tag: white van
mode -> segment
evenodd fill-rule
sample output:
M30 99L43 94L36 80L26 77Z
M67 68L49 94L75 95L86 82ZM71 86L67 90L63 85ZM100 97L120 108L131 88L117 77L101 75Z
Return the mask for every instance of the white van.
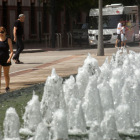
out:
M126 34L127 42L133 42L139 40L139 37L135 37L136 34L139 34L139 24L138 11L138 7L136 6L124 6L121 4L110 4L112 5L107 5L102 9L103 19L103 40L105 44L115 44L117 36L117 25L119 21L120 18L123 18L123 21L126 22L126 29L127 27ZM99 13L99 9L91 9L89 13L89 26L88 31L89 45L96 45L98 42L98 23Z

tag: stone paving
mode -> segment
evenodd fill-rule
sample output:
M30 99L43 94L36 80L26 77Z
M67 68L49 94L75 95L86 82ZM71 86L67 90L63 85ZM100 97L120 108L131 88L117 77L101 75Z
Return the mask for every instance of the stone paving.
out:
M12 91L38 83L41 83L46 81L47 77L51 75L51 72L52 68L55 68L58 75L62 77L65 77L73 74L77 74L77 72L78 68L82 66L86 57L87 57L88 53L90 53L92 57L96 58L98 61L100 67L103 63L106 57L108 56L110 60L113 53L116 53L117 49L113 48L114 47L104 49L106 55L102 56L97 56L97 49L95 48L88 48L84 47L80 49L80 48L61 48L63 49L58 48L54 49L50 48L45 48L42 43L42 45L39 44L33 47L30 47L33 45L26 45L25 43L25 48L24 52L20 55L20 60L24 62L24 64L15 64L12 60L12 65L10 69L10 85L11 91ZM2 76L1 83L2 81L1 90L1 94L5 92L4 90L5 88L5 81L2 72ZM126 50L132 50L136 52L140 52L140 48L137 46L132 46L134 47L130 47Z

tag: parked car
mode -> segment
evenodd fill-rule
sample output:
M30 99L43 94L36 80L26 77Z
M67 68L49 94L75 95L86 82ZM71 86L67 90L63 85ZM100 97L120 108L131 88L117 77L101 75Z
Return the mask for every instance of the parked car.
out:
M88 44L88 23L78 23L74 25L73 30L73 36L74 42L77 42L78 44L83 42L87 42Z

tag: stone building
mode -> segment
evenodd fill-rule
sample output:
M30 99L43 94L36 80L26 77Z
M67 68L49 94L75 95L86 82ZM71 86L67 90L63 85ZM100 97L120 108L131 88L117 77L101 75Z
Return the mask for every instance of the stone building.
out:
M15 21L18 17L18 15L22 13L25 14L25 21L23 25L24 29L24 39L27 40L35 40L39 39L39 5L38 0L0 0L0 26L4 26L5 27L7 31L7 35L11 37L12 39L13 35L13 26ZM65 11L59 12L56 14L55 25L55 29L56 33L63 33L65 29L67 32L71 30L72 26L72 20L70 16ZM41 33L42 39L45 38L45 34L47 33L51 33L51 16L46 8L46 4L47 0L43 0L45 1L41 4L40 12L41 10ZM82 12L78 15L77 22L85 22L86 20L86 14Z

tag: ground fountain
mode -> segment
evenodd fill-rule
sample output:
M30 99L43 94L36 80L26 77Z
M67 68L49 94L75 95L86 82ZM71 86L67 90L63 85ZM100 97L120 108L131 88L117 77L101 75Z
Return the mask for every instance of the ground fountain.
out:
M93 121L89 132L89 140L103 140L103 134L102 134L100 125L97 121Z
M1 127L0 128L0 140L4 139L3 138L2 136Z
M120 140L119 133L118 135L115 119L114 110L113 109L109 109L109 110L105 112L105 115L103 121L101 123L101 131L103 135L103 139L106 140L106 139L109 140L107 139L116 140Z
M6 111L6 116L3 124L4 128L4 140L20 140L19 132L20 126L18 114L17 114L15 109L11 107Z
M101 124L101 122L103 118L103 112L102 108L103 108L101 104L101 101L98 88L97 87L97 77L94 75L90 77L89 80L85 93L85 97L84 98L82 107L83 107L84 112L86 121L86 125L90 127L90 126L94 120L97 120L99 124L100 122Z
M98 61L89 54L85 60L83 66L78 69L78 74L75 76L77 77L71 76L67 80L63 81L61 77L57 75L55 69L52 69L52 74L48 77L44 86L44 92L40 103L38 99L38 96L33 93L33 97L27 104L23 118L24 122L21 129L19 127L19 122L18 116L15 109L11 108L7 110L5 119L4 124L4 140L7 138L11 140L16 140L20 139L19 133L28 135L31 138L25 138L32 140L58 140L56 139L65 140L120 140L126 137L131 140L139 137L140 129L140 83L140 63L137 58L140 58L140 53L136 53L130 50L128 54L126 49L120 49L114 54L113 54L110 63L107 57L101 68L98 65ZM2 139L2 135L0 132L0 140ZM10 128L15 128L15 132L13 129Z
M53 134L52 139L54 140L61 139L59 140L63 139L61 140L67 140L68 138L68 130L67 119L66 112L64 110L60 109L58 109L54 114L53 118L52 127L53 128L51 128L53 133L52 136Z
M37 94L36 96L34 91L33 94L32 99L28 102L26 107L25 108L25 112L23 117L24 123L23 128L20 129L20 134L27 135L32 135L30 136L34 135L35 131L36 132L37 127L42 120L42 118L40 108L40 104Z
M41 103L41 108L40 108L43 119L48 125L51 123L53 118L52 119L54 112L58 109L62 109L66 110L66 104L64 98L63 91L62 78L58 76L55 70L56 69L52 69L52 75L47 78L46 83L44 87L44 91Z

